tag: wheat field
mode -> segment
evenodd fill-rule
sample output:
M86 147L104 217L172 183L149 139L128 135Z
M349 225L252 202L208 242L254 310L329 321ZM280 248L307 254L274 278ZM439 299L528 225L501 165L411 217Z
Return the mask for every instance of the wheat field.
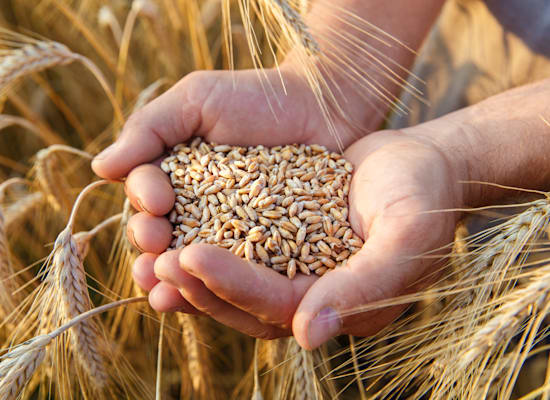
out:
M133 211L120 183L97 180L90 167L92 157L115 140L128 117L186 75L199 70L256 68L261 81L263 68L275 67L290 51L301 60L303 79L308 83L331 134L338 140L334 120L345 116L318 66L334 62L304 18L309 8L308 0L0 0L0 341L0 399L228 399L547 399L550 392L550 357L546 326L550 303L550 194L526 192L506 205L468 211L466 219L457 226L455 242L448 245L438 281L421 292L348 310L350 315L399 304L412 304L404 314L376 336L368 338L340 337L312 352L302 349L292 337L267 341L248 337L209 319L178 313L161 315L148 307L146 294L132 282L131 264L138 254L126 237L126 226ZM356 70L352 78L360 91L374 92L397 113L406 113L406 107ZM420 90L391 71L396 67L364 52L384 76L399 83L405 92L420 96ZM360 19L350 18L347 23L367 36L378 36L400 47L404 43ZM284 269L289 276L310 272L307 267L291 262ZM242 255L263 257L265 250L242 244ZM194 226L182 238L191 242L199 232ZM355 52L349 38L342 36L343 48ZM331 266L318 263L319 276ZM311 225L324 223L312 215ZM478 230L479 221L489 220Z

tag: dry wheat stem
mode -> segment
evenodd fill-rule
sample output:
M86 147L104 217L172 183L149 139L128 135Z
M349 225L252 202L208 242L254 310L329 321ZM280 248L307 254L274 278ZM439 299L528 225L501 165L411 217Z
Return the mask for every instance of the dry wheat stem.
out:
M163 353L164 333L166 314L162 314L159 331L159 335L157 355L157 364L156 387L156 391L155 400L162 400L162 363Z
M258 366L259 360L258 348L259 348L260 339L255 339L254 350L254 357L253 362L254 366L253 369L254 381L253 392L251 400L263 400L263 397L260 385L259 378L259 370Z
M353 166L340 156L316 145L280 146L269 149L261 146L247 148L235 146L208 144L197 138L189 145L176 145L171 155L161 163L161 168L169 175L176 194L176 204L169 217L174 227L172 248L179 248L194 243L204 242L228 249L236 255L272 268L287 275L291 279L299 272L306 274L315 273L319 275L346 263L348 258L359 251L364 242L352 231L348 218L347 198Z

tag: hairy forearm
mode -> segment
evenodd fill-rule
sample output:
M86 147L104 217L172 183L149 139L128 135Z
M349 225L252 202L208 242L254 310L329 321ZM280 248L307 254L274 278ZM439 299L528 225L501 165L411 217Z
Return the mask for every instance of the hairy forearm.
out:
M316 0L305 20L324 53L318 62L323 64L320 69L330 76L332 89L341 105L345 105L345 111L354 122L368 132L377 129L391 106L390 101L397 98L416 55L414 52L419 48L439 13L444 0L344 0L337 1L324 0ZM295 61L291 53L288 58L291 63Z
M461 180L487 182L519 188L550 191L550 108L547 103L550 96L550 80L545 80L534 84L507 91L475 105L430 122L405 130L405 132L426 137L435 142L447 156L459 173ZM509 191L485 185L466 183L464 187L464 204L472 206L488 204L504 196L511 195Z

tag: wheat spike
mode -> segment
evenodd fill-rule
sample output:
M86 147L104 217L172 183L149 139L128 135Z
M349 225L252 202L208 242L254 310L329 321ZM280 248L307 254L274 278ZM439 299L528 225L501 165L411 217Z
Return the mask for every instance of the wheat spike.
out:
M90 300L81 256L78 252L78 246L69 228L66 228L57 237L53 253L53 275L55 292L59 295L59 310L61 322L65 322L93 308ZM102 336L99 328L94 321L84 321L69 333L72 352L80 366L95 384L101 387L106 383L107 379L103 358L101 354L102 345L100 343Z
M192 382L193 390L198 393L208 388L205 381L206 373L201 355L200 333L196 322L193 317L193 316L182 313L177 313L177 318L180 325L182 327L183 339L186 351L187 359L187 365Z
M465 368L475 360L478 359L492 349L496 348L500 343L505 343L509 340L517 333L526 317L535 312L543 308L547 300L550 289L550 265L539 269L534 273L529 284L524 287L515 290L505 297L501 299L502 305L498 310L497 314L479 329L478 329L473 337L468 340L468 347L460 359L459 368Z
M298 400L302 400L317 399L315 387L315 382L316 378L313 366L313 360L311 352L306 351L300 347L296 340L292 338L289 343L289 352L294 358L292 363L293 375L293 399Z
M33 193L29 193L6 208L5 213L5 229L9 230L11 226L17 222L22 218L29 215L35 207L39 206L44 200L44 195L40 192Z
M146 301L147 297L136 297L121 300L104 305L87 311L70 320L50 333L37 336L26 342L14 347L5 354L0 357L0 400L14 400L20 398L22 391L36 370L45 358L45 349L53 340L67 331L72 328L76 329L84 323L89 322L91 317L117 307L119 307L138 302Z
M66 65L76 60L76 56L65 45L55 42L36 41L38 42L26 44L21 47L0 52L0 92L5 89L8 85L14 82L19 78L29 74L38 72L57 65Z
M280 8L283 17L288 23L300 38L303 46L311 52L311 54L316 55L320 53L320 47L318 43L312 35L308 27L301 16L294 8L289 5L288 1L284 0L271 0Z
M42 335L14 348L9 352L1 357L0 368L0 400L14 400L18 398L35 371L40 365L44 359L45 355L45 347L51 342L52 338L47 335Z

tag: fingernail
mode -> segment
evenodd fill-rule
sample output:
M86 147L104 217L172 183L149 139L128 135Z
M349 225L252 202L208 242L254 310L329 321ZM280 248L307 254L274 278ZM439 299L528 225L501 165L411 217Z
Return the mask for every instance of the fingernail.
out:
M100 161L110 156L110 154L116 149L117 141L106 148L104 150L94 157L94 160L96 160Z
M308 338L309 344L312 348L316 348L335 336L340 332L342 325L342 321L338 313L329 306L318 313L316 317L310 322L308 329Z

